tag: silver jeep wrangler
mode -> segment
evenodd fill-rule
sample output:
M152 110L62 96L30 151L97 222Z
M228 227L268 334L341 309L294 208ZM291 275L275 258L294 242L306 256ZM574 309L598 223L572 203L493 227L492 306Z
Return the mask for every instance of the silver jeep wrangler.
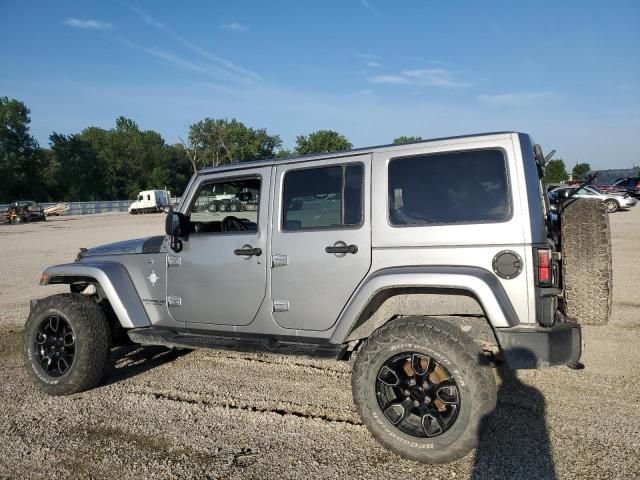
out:
M582 346L580 324L607 323L611 305L611 247L607 214L602 202L567 197L555 211L549 210L543 173L546 159L527 134L508 132L446 138L286 159L234 164L203 169L191 179L178 209L167 214L165 235L80 250L75 262L45 269L40 284L68 284L71 292L33 301L25 332L24 353L28 370L41 389L53 395L73 394L97 386L107 370L110 346L123 337L135 343L187 348L203 347L327 357L352 361L354 402L365 425L381 444L404 457L434 464L461 458L477 445L481 420L495 409L497 391L492 366L503 361L513 368L537 368L558 365L579 366Z

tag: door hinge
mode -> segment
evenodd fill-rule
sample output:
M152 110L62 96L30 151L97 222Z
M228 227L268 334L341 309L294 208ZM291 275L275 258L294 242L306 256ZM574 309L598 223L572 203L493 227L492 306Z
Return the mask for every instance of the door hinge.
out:
M276 312L284 312L289 311L290 305L289 301L283 300L273 300L273 311Z
M182 262L180 256L168 255L167 258L167 267L170 267L181 266Z
M272 267L277 267L284 266L288 265L288 259L287 255L281 254L273 254L271 258L272 262Z
M180 307L182 301L181 297L175 296L170 296L170 295L166 297L167 299L167 306L170 307Z

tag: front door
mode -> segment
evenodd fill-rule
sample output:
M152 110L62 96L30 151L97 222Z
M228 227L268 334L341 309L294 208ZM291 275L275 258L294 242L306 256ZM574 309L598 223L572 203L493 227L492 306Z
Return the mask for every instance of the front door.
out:
M245 325L252 322L265 296L268 262L266 258L269 192L271 173L271 167L252 170L248 173L231 172L199 180L195 195L190 198L189 205L182 212L190 216L190 232L188 240L183 242L183 250L178 253L169 251L167 265L167 301L170 317L179 322L185 322L194 328L199 324Z
M334 324L341 310L370 268L371 258L370 199L369 194L371 158L368 154L345 158L324 160L299 164L278 166L276 170L276 201L274 205L272 232L272 297L275 322L285 328L304 330L326 330Z

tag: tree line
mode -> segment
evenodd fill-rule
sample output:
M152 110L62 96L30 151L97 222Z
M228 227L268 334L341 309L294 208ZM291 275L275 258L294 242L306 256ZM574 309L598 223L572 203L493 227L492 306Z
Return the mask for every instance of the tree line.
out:
M545 166L545 178L548 183L560 183L569 179L569 175L567 171L565 163L562 159L551 159ZM587 173L591 171L591 167L589 163L576 163L571 172L571 176L573 180L581 180L586 177Z
M352 145L346 136L331 130L321 130L298 136L293 150L285 150L280 136L263 129L251 128L236 120L206 118L191 125L187 137L174 144L168 144L160 133L150 130L142 130L136 122L124 117L117 118L113 128L88 127L75 134L50 133L48 148L40 146L29 132L30 110L22 101L0 96L0 204L25 199L40 201L83 201L129 199L136 197L139 191L166 187L174 195L181 195L191 175L205 166L351 149ZM397 137L393 143L421 140L421 137Z

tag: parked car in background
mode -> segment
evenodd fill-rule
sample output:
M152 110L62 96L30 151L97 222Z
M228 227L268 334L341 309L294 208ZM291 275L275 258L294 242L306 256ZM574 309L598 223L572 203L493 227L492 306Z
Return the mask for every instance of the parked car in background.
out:
M640 177L626 177L618 179L605 190L609 193L626 193L636 198L640 198Z
M43 207L34 201L26 200L16 201L11 204L7 212L8 214L8 221L13 224L20 223L25 223L37 221L46 221L46 218Z
M593 185L585 185L572 195L576 198L597 198L603 201L608 212L612 213L622 209L627 209L636 205L637 200L628 194L624 193L617 193L605 192ZM555 188L548 193L549 200L552 205L557 205L559 200L569 192L576 189L576 187L567 185Z

